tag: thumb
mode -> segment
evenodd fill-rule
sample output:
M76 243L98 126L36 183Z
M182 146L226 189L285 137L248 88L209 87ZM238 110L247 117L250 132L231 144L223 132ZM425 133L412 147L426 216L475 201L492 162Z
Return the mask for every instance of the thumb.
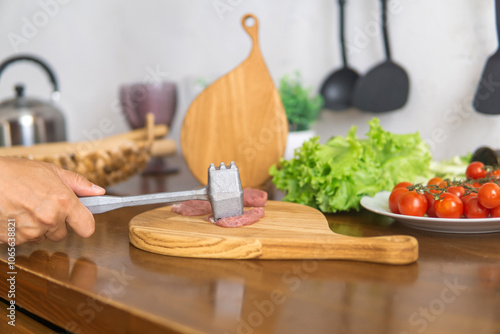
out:
M94 184L85 178L81 175L70 171L59 168L57 168L57 172L59 176L63 181L66 185L74 191L76 195L81 196L88 196L105 195L105 189L99 186Z

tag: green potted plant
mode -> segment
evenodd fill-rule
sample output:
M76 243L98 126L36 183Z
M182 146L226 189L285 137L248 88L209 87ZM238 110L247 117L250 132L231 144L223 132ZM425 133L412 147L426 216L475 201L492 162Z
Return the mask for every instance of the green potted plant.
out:
M294 76L286 75L280 79L279 92L285 111L288 120L289 128L289 132L285 154L285 159L289 159L293 157L295 148L300 147L304 141L315 135L315 133L311 128L318 117L324 103L322 96L318 94L313 94L311 89L303 87L300 72L295 72Z

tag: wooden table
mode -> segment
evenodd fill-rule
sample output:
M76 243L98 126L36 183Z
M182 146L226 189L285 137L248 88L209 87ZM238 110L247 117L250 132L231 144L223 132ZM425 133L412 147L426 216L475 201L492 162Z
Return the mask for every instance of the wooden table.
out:
M407 228L392 220L366 211L328 215L331 228L336 232L356 236L403 234L415 236L420 244L420 258L415 264L395 266L346 261L277 261L184 259L153 254L137 249L129 243L127 225L132 216L156 206L121 209L96 216L96 232L90 239L82 239L71 233L60 243L27 244L16 247L15 303L29 312L73 333L246 333L500 333L500 233L473 235L460 235L425 232ZM184 166L181 158L169 159L169 165L181 167L178 173L155 177L135 177L108 190L122 194L135 194L147 192L186 190L198 186ZM7 247L0 246L0 297L8 301ZM0 333L14 333L3 312L0 321ZM16 330L32 319L18 313Z

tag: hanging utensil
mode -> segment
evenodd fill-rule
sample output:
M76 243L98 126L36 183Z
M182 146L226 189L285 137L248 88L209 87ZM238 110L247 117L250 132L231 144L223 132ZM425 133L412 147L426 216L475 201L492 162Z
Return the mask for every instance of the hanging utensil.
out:
M401 108L407 101L409 89L409 80L406 71L401 67L392 61L387 29L387 0L381 0L382 29L386 58L386 60L371 70L363 77L357 81L354 93L353 100L354 106L363 111L378 112L383 112L395 110Z
M474 151L470 160L471 162L476 161L482 162L486 165L491 166L496 166L494 167L500 166L500 150L496 150L486 146L481 146L483 147L480 147Z
M500 0L495 0L496 12L496 17L497 37L499 44L499 46L494 54L490 56L486 63L481 76L478 87L473 100L473 106L476 111L486 114L500 114Z
M345 0L338 0L339 9L340 31L340 42L343 65L341 69L334 72L328 76L322 85L320 92L324 99L325 105L324 103L325 108L337 111L349 108L352 104L352 98L355 84L359 77L358 73L352 69L348 67L345 44L345 35L344 30L345 22L344 18L345 10Z

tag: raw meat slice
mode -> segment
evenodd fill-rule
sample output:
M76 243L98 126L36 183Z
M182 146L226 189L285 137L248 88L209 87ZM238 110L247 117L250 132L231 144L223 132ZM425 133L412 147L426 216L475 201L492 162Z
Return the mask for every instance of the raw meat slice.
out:
M183 202L179 204L174 204L172 207L172 211L180 214L184 216L198 216L207 214L212 213L211 205L209 201L201 200L189 200Z
M242 215L238 216L222 218L216 221L215 222L213 216L208 216L206 220L215 224L218 226L231 228L245 226L250 225L256 222L261 218L265 216L265 212L263 207L254 207L245 211Z
M203 215L208 214L212 212L211 206L209 201L199 200L189 200L183 202L179 204L174 204L172 207L172 211L186 216L192 216ZM250 188L246 188L244 191L244 207L262 207L266 205L267 199L267 192L257 189Z
M258 189L246 188L244 191L244 207L253 207L253 208L244 212L244 214L240 216L223 218L216 222L213 221L213 216L208 217L207 220L212 222L219 226L228 227L236 227L249 225L254 223L264 216L264 211L262 207L264 207L267 201L267 192ZM190 200L177 204L172 205L172 211L185 216L199 216L212 213L211 205L209 201L199 200Z
M257 189L251 188L247 188L245 189L244 190L244 206L247 207L262 207L266 205L267 200L268 196L267 192Z

